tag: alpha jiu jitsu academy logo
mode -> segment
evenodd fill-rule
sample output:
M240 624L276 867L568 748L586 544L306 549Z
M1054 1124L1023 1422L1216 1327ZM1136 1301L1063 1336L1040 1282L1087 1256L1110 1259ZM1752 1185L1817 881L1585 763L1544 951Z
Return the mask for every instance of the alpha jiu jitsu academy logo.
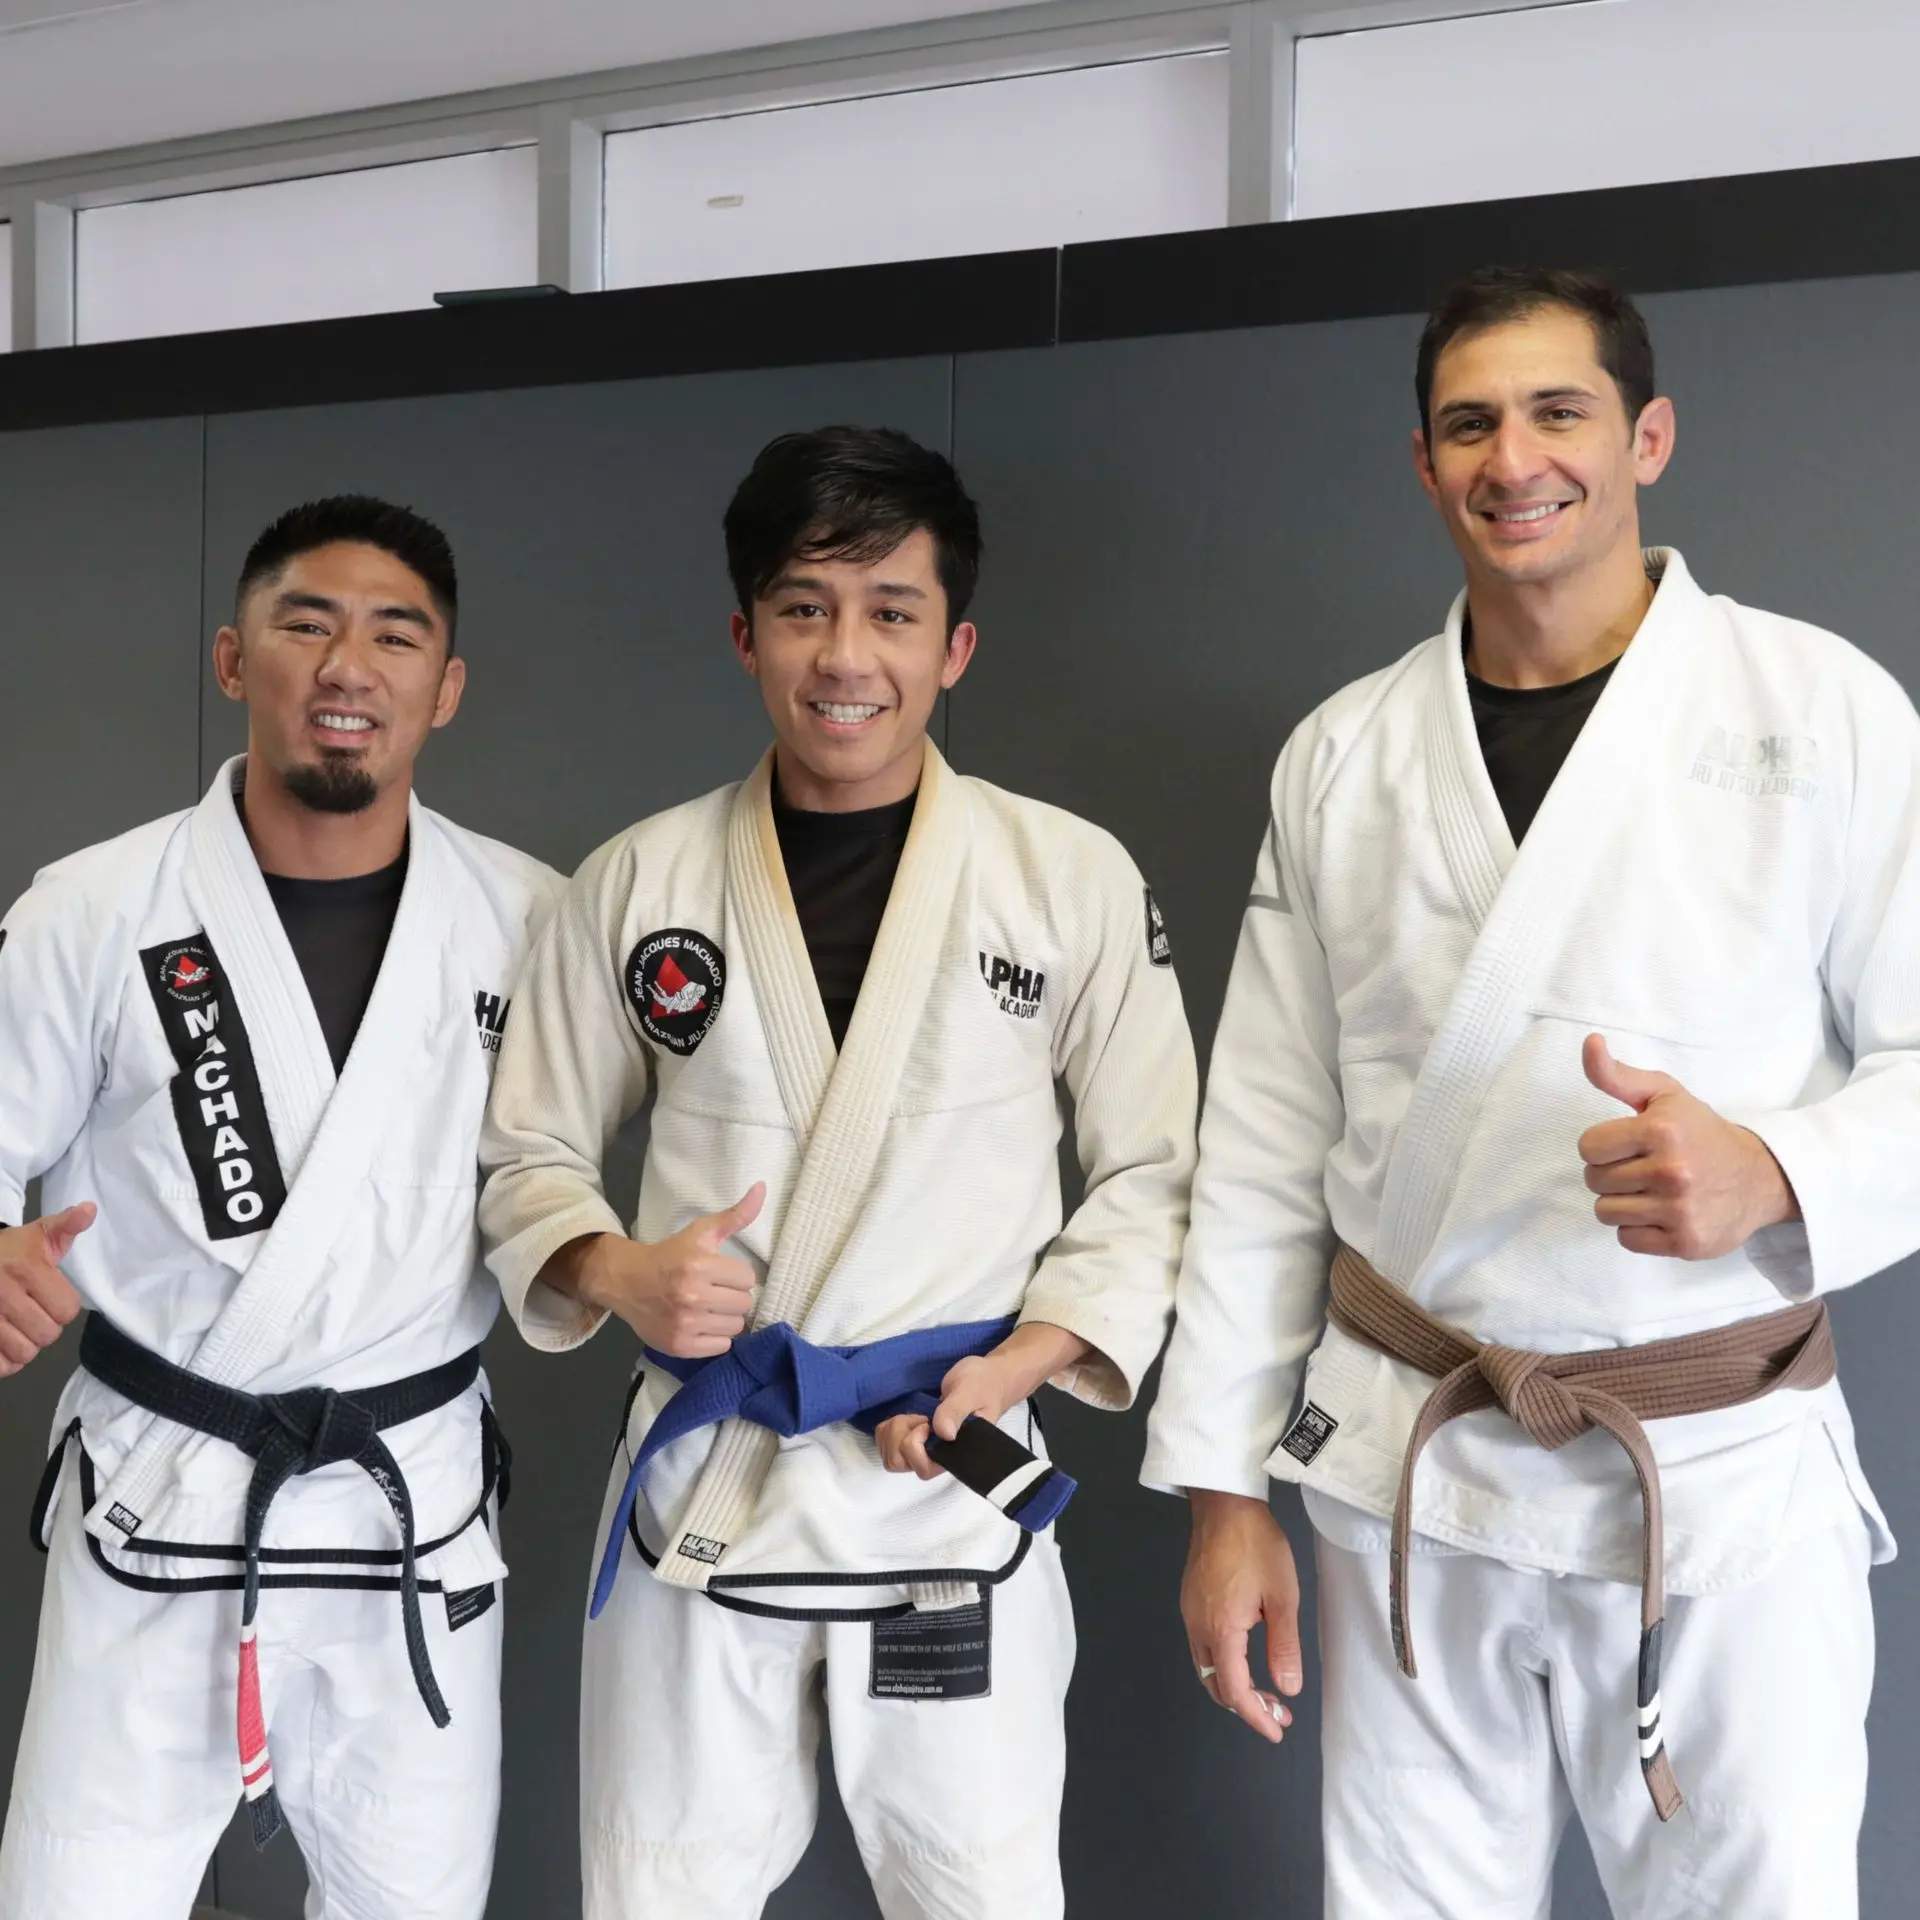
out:
M1037 1016L1043 1001L1045 986L1045 973L1020 965L1006 958L982 950L977 954L980 974L1001 1011L1017 1019L1031 1019Z
M669 928L647 935L636 945L624 969L623 986L643 1032L655 1043L681 1056L692 1054L717 1019L724 995L725 963L723 951L705 935L691 929Z

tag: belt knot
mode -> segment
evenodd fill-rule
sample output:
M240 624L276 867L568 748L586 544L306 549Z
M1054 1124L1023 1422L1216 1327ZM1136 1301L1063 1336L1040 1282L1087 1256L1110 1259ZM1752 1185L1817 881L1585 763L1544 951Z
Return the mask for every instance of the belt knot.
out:
M301 1476L327 1465L357 1459L379 1429L371 1413L362 1405L332 1389L301 1388L283 1394L260 1395L261 1404L291 1440L305 1449L293 1471Z
M1585 1431L1592 1423L1571 1387L1548 1368L1549 1355L1487 1343L1477 1353L1477 1367L1503 1409L1542 1448L1555 1451Z

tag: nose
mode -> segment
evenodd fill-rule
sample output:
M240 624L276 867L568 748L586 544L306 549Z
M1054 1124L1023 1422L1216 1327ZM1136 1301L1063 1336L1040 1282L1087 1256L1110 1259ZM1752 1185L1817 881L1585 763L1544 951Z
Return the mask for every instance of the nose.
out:
M867 671L871 663L870 634L862 609L848 604L839 608L822 633L816 668L825 677L836 679L857 679Z
M316 677L320 684L343 695L361 694L372 690L378 683L374 643L348 626L336 635L323 656Z
M1487 446L1483 474L1488 481L1507 489L1523 488L1541 476L1547 465L1541 443L1526 419L1510 417L1502 422L1494 438Z

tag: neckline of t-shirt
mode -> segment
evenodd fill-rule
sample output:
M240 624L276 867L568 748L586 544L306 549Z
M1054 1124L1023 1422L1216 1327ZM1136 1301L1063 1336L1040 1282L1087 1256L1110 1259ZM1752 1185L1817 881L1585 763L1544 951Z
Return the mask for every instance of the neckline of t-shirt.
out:
M292 900L307 903L352 904L398 894L403 885L408 861L408 851L404 849L398 858L386 866L368 873L337 878L295 877L262 872L270 894L277 901Z

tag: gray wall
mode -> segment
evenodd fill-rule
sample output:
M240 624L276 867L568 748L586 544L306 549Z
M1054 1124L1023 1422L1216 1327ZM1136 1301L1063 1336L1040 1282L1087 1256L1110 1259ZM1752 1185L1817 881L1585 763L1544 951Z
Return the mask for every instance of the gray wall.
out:
M1127 840L1163 900L1201 1044L1215 1021L1276 747L1312 702L1433 630L1455 585L1455 566L1406 470L1412 320L1395 319L895 364L701 378L0 437L0 791L10 803L0 885L11 893L44 858L188 799L238 740L237 716L209 691L200 661L247 537L289 500L349 485L408 499L446 523L462 559L469 703L423 764L422 791L446 811L567 866L628 819L742 772L764 736L756 701L727 653L718 511L755 447L774 431L836 417L891 422L954 451L985 512L989 543L979 660L944 717L957 765L1097 817ZM1664 297L1647 302L1682 425L1676 466L1647 504L1648 535L1681 545L1708 586L1839 628L1920 688L1920 548L1906 446L1920 429L1920 279L1895 278ZM1191 1679L1175 1612L1183 1510L1132 1485L1141 1424L1055 1403L1051 1433L1085 1490L1061 1525L1082 1633L1064 1844L1072 1913L1311 1916L1320 1906L1312 1691L1294 1739L1269 1752L1206 1703ZM577 1911L572 1737L580 1602L600 1475L628 1351L613 1335L562 1361L495 1337L488 1359L521 1462L508 1519L507 1785L494 1920L560 1920ZM1882 1644L1862 1900L1867 1913L1901 1911L1920 1870L1920 1839L1898 1812L1920 1790L1920 1584L1901 1563L1875 1576ZM1866 1458L1899 1532L1920 1522L1920 1450L1905 1419L1920 1311L1895 1272L1837 1303L1842 1352ZM58 1355L1 1386L0 1742L9 1746L26 1686L39 1573L19 1530L62 1366ZM830 1810L809 1859L769 1910L779 1920L873 1914L843 1822ZM260 1859L231 1839L217 1861L223 1902L260 1920L298 1914L298 1868L285 1841ZM1560 1913L1589 1920L1605 1912L1577 1846L1568 1850Z

